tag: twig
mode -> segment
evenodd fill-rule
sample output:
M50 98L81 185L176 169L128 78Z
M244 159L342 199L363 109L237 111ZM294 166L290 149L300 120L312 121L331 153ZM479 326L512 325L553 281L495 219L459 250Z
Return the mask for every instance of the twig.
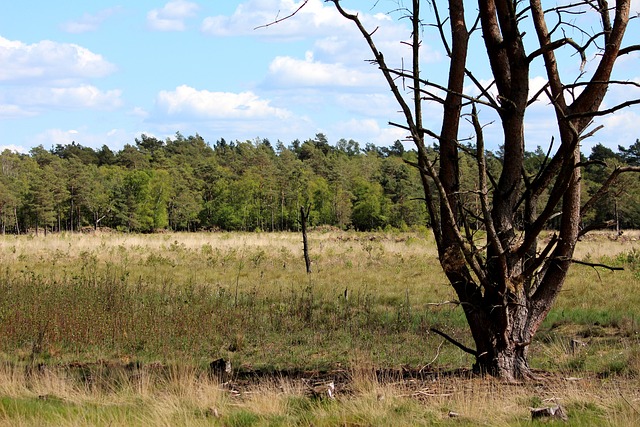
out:
M439 357L441 348L445 341L442 341L437 348L436 354L432 360L421 368L419 371L421 373L426 368L432 365L436 360Z
M460 302L456 300L452 300L448 301L445 301L437 303L428 303L425 305L434 306L440 306L450 304L456 305L460 305Z
M596 267L600 267L608 269L612 271L621 271L625 269L622 267L616 267L603 264L599 263L594 263L572 259L571 262L577 264L588 266L595 268Z
M305 0L295 11L288 15L282 18L277 18L273 21L269 23L255 27L254 30L255 30L268 27L276 24L292 17L298 13L308 2L310 0Z
M608 115L621 109L634 105L640 104L640 100L636 99L637 100L632 100L621 103L611 108L603 110L597 111L585 111L587 112L569 114L565 116L565 120L572 120L582 118L589 118Z
M640 415L640 413L636 407L626 398L618 386L618 391L620 395L625 402L635 413Z

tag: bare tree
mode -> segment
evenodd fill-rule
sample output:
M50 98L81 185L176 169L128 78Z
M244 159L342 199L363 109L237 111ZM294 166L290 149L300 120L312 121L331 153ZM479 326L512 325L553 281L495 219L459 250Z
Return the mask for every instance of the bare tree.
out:
M632 98L603 110L599 109L611 85L628 85L637 90L638 83L612 80L612 72L618 57L640 49L638 45L623 47L622 41L630 19L630 0L617 0L613 6L606 0L561 1L545 11L540 0L479 0L472 10L465 10L465 0L396 1L397 10L411 22L411 34L407 44L412 55L409 67L389 65L375 43L375 28L366 29L358 14L347 11L340 0L324 0L333 4L342 17L353 22L373 53L372 63L378 66L403 113L406 124L391 124L405 129L418 150L418 161L415 165L421 172L424 194L437 244L441 266L454 289L467 319L476 348L470 349L442 332L436 331L476 357L475 369L510 380L531 377L527 356L529 345L562 288L571 264L577 239L587 230L581 228L581 217L596 201L581 202L581 173L580 142L601 128L594 125L594 119L640 102ZM558 143L555 148L551 139L547 157L535 174L525 172L525 112L536 101L547 103L554 113ZM471 232L460 194L459 154L463 148L459 138L461 124L466 119L472 124L475 145L471 150L476 158L478 173L476 186L482 214L473 220L482 222L487 239L479 239ZM421 69L421 36L430 29L435 30L449 59L447 83L436 84ZM479 106L494 111L501 129L498 143L503 145L504 162L498 177L488 172ZM468 60L470 41L481 35L492 74L492 83L483 85ZM442 111L441 127L435 130L426 128L423 119L423 105L428 102L440 104ZM540 91L530 96L530 82L534 65L543 67L547 81ZM570 54L579 61L579 72L566 76L560 70L558 56ZM598 31L585 30L573 22L575 16L593 16ZM539 244L539 236L559 216L559 228L547 244ZM437 157L430 156L426 145L431 141L438 143ZM431 21L425 21L420 8L427 5ZM613 178L623 172L640 170L634 167L615 170ZM465 94L466 86L474 86L476 95ZM581 44L566 34L578 34ZM598 199L606 192L604 188L593 196ZM445 4L448 16L441 14ZM585 72L585 64L593 71Z

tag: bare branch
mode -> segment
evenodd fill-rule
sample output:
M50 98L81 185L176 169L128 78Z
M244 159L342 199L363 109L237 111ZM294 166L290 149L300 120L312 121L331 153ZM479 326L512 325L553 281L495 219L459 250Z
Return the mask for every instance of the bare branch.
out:
M585 48L580 46L574 41L570 38L562 38L564 39L557 40L545 45L531 53L527 58L528 61L531 62L537 57L545 53L559 48L566 45L570 45L575 48L581 57L581 61L580 70L583 70L587 60L585 52Z
M622 271L625 269L622 267L616 267L603 264L599 263L594 263L572 259L571 262L575 264L583 265L595 268L596 267L600 267L608 269L611 271Z
M431 331L441 336L448 341L465 352L472 355L476 357L478 357L478 352L464 345L453 338L451 337L447 334L435 328L430 328L430 332Z
M640 99L636 99L621 103L611 108L603 110L595 111L588 111L577 113L570 114L565 117L566 120L573 120L579 118L590 118L609 115L618 110L634 105L640 104Z
M445 301L437 303L426 303L427 306L440 306L452 304L452 305L456 305L456 306L461 304L459 301L455 300L448 300L450 301Z
M434 139L439 140L440 140L440 136L434 133L433 131L426 129L423 128L422 131L423 132L427 135ZM403 129L408 131L411 132L411 130L408 126L400 124L393 122L388 122L389 125Z
M419 79L421 84L432 87L452 95L458 96L469 101L487 106L493 109L499 110L501 107L493 101L486 90L480 86L478 81L478 86L489 101L485 101L479 98L470 96L463 93L453 91L442 85L423 79ZM389 69L388 72L403 78L413 78L413 74L408 74L404 71L393 69ZM421 88L421 92L431 96L436 96ZM444 103L444 100L438 99L440 103ZM467 76L471 77L469 73L465 71Z
M534 94L528 102L527 105L527 107L534 103L536 100L537 102L538 97L548 89L549 84L547 81L539 91Z
M443 22L440 18L440 16L436 0L431 3L434 10L434 14L436 19L436 26L438 29L439 34L443 45L447 54L447 56L451 57L451 49L445 35L444 30L444 24L448 19Z
M431 161L428 160L425 155L423 164L411 162L410 164L415 167L424 174L432 179L435 185L442 204L442 208L441 212L448 217L447 220L454 224L456 223L454 214L452 210L451 205L448 201L447 193ZM488 283L486 274L477 261L472 250L467 246L467 242L460 232L459 228L455 227L450 231L453 233L459 248L462 252L467 263L474 273L478 278L483 286L487 287Z
M496 103L492 96L489 94L488 89L492 87L496 83L494 81L486 88L482 85L472 73L467 69L465 71L466 74L472 81L480 91L481 93L487 100L495 110L499 110L500 106Z
M357 15L351 14L345 11L342 7L339 0L326 0L333 2L336 8L341 15L355 24L363 37L367 42L374 56L375 60L383 74L395 98L402 110L411 133L412 138L418 145L418 150L424 150L424 146L420 147L421 143L420 132L416 124L411 110L401 93L390 72L390 68L386 64L383 54L379 51L372 38L371 34L364 27Z
M627 85L636 87L640 88L640 83L632 81L609 80L607 81L600 81L582 82L578 82L571 84L564 85L565 89L573 89L577 87L585 86L590 85Z
M607 179L598 190L582 207L580 211L580 215L582 216L592 208L598 200L599 200L605 195L606 195L609 189L615 182L618 178L620 174L630 172L640 172L640 166L618 166L612 171L610 175Z
M278 19L277 15L275 20L271 22L254 28L254 30L255 30L268 27L277 24L294 16L310 1L308 0L304 0L304 2L293 12L285 17L279 18Z
M471 119L476 134L477 146L477 156L479 188L481 206L484 218L484 222L487 232L488 245L493 246L499 261L501 276L501 282L505 285L508 280L508 267L504 249L494 226L491 216L489 208L486 159L484 149L484 134L478 118L476 107L473 104Z
M581 229L579 234L579 238L594 230L596 230L613 227L616 223L614 220L610 220L603 223L595 223L585 227Z
M580 136L580 139L581 141L586 139L592 136L598 131L604 128L604 125L599 125L597 127L585 134Z
M631 52L640 51L640 45L632 45L634 46L630 46L623 48L622 47L618 53L618 56L620 56L631 53Z
M550 240L545 246L541 252L529 265L526 270L522 273L522 277L527 277L531 276L544 264L548 262L549 254L558 242L558 237L555 233ZM536 289L532 286L528 291L530 297Z

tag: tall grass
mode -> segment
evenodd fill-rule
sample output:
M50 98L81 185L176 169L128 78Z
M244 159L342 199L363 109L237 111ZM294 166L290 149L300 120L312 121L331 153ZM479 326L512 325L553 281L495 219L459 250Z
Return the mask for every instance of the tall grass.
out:
M453 298L441 275L430 239L419 235L368 235L350 234L317 234L311 239L314 273L306 276L300 255L299 236L290 234L188 234L141 236L49 236L45 238L5 237L1 240L4 268L0 275L0 325L4 337L0 349L8 355L23 359L35 356L45 360L94 360L102 358L120 358L150 360L209 359L217 357L232 357L251 366L280 368L291 366L320 367L348 361L351 349L362 349L379 355L380 364L420 363L425 357L424 345L436 347L438 341L427 333L430 326L462 328L462 314L453 307L430 308L425 304Z
M334 399L310 397L305 381L274 377L263 381L248 383L239 390L230 390L202 370L177 366L163 369L151 367L105 371L96 370L92 384L79 381L62 369L43 372L27 379L23 371L7 365L0 367L0 425L15 426L187 426L211 425L238 426L341 426L345 425L384 426L412 426L454 423L458 425L531 425L529 411L531 407L561 404L569 413L569 425L630 426L640 421L637 405L640 400L639 381L601 380L590 378L546 378L534 384L505 384L495 380L436 376L421 380L406 380L399 376L380 377L366 363L349 371L349 385L338 390Z

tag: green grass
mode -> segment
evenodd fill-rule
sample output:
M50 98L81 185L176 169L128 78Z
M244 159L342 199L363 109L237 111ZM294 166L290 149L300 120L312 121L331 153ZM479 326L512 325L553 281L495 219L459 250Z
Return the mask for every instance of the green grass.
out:
M231 357L237 363L260 368L325 368L349 363L355 354L366 354L375 363L386 366L419 365L431 360L442 340L428 331L432 327L445 330L465 343L471 343L462 310L454 305L429 305L456 299L440 270L431 237L417 233L360 234L356 233L319 233L311 235L311 251L314 261L312 275L305 275L298 236L294 234L182 234L139 236L117 235L92 236L64 235L43 238L4 236L0 241L3 270L0 274L0 325L3 337L0 348L6 360L41 361L119 359L147 361L197 360L200 364L217 357ZM593 340L613 334L622 338L610 344L624 347L638 331L640 300L635 273L636 248L631 247L609 257L629 266L623 273L575 266L559 299L544 324L539 337L556 336L560 325L577 326L560 339L570 340L572 335ZM438 366L458 367L469 363L468 358L446 344L438 354ZM533 361L538 359L533 345Z
M439 266L432 237L422 233L314 233L310 235L313 274L305 274L299 234L267 234L219 233L150 235L98 235L0 236L0 359L6 372L0 382L0 425L428 425L449 421L448 411L461 413L455 424L528 425L528 402L544 402L554 393L564 397L572 425L620 425L637 419L640 366L638 248L632 244L607 241L607 256L592 258L602 245L597 241L580 242L579 251L587 259L626 267L618 272L575 265L555 305L530 348L531 365L559 378L586 377L594 389L587 397L570 382L541 395L530 386L512 393L494 385L468 383L465 379L444 381L424 394L416 392L429 387L397 378L384 381L359 373L337 401L310 400L296 384L248 385L247 394L231 397L206 375L209 362L220 357L230 359L235 369L271 373L276 381L283 370L332 371L383 368L399 373L403 368L446 370L472 366L471 358L429 331L433 327L443 330L465 344L473 346L461 308L451 304L433 305L456 299ZM611 399L600 397L608 385L617 384ZM507 410L499 403L505 399L512 402Z
M38 396L29 398L18 398L0 397L0 423L4 420L14 422L18 421L22 425L45 426L53 426L81 421L85 425L123 425L134 422L137 417L148 417L147 408L125 404L121 405L101 405L86 402L81 404L67 402L55 396Z
M192 235L133 237L129 243L124 236L107 237L80 236L94 241L94 247L82 247L87 243L72 235L39 239L5 237L4 244L11 246L0 281L0 324L5 332L1 351L23 358L36 347L39 360L67 357L83 360L123 357L142 360L203 359L232 356L242 363L257 366L316 368L349 361L351 350L368 351L377 362L392 365L421 363L425 358L424 344L436 346L439 340L427 333L430 326L464 331L463 313L450 306L430 308L425 303L452 298L426 238L422 245L393 237L373 242L377 249L373 251L367 236L353 235L347 243L321 235L314 243L314 273L308 277L294 254L297 235L239 235L230 239L227 234L199 236L207 243L194 243ZM457 356L450 362L459 363Z

